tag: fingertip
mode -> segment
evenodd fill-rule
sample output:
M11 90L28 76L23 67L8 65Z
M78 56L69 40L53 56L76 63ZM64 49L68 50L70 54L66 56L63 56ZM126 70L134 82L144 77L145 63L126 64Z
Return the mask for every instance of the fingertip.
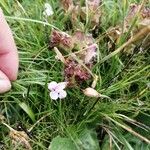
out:
M10 81L5 79L6 80L0 79L0 94L7 92L11 89L11 85Z
M11 89L11 82L10 81L5 74L1 71L0 72L0 94L7 92Z

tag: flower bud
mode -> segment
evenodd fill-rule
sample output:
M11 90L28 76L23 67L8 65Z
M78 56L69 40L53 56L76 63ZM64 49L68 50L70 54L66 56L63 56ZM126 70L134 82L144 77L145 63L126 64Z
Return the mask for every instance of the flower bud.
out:
M90 87L89 87L85 89L84 88L83 92L86 96L91 97L96 97L97 98L101 96L101 94L99 93L94 89Z

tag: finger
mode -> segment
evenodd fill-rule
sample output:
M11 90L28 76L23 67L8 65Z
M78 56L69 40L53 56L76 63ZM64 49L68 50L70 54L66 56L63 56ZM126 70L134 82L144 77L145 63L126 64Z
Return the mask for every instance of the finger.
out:
M3 14L2 10L0 8L0 70L5 73L10 80L16 80L18 71L18 55L17 50L13 37L12 33L7 23Z
M0 72L0 94L4 93L10 90L11 88L11 84L9 80L5 74L1 71Z

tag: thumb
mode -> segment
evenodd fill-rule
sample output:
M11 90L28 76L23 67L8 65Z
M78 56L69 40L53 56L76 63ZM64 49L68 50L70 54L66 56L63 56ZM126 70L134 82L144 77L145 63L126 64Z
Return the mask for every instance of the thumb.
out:
M11 30L8 25L5 19L5 17L1 9L0 10L0 70L5 74L6 74L9 79L9 80L13 81L16 80L18 72L18 67L19 63L18 58L18 54L14 39L13 40L13 35Z

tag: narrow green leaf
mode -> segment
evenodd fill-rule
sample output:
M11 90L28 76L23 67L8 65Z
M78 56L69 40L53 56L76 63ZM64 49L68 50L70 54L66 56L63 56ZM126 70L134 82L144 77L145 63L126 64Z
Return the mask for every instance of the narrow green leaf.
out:
M35 116L32 110L26 103L22 102L18 104L20 105L19 106L26 112L33 122L35 122Z
M4 11L8 11L6 12L10 14L10 12L5 0L0 0L0 6L1 6L6 10Z

